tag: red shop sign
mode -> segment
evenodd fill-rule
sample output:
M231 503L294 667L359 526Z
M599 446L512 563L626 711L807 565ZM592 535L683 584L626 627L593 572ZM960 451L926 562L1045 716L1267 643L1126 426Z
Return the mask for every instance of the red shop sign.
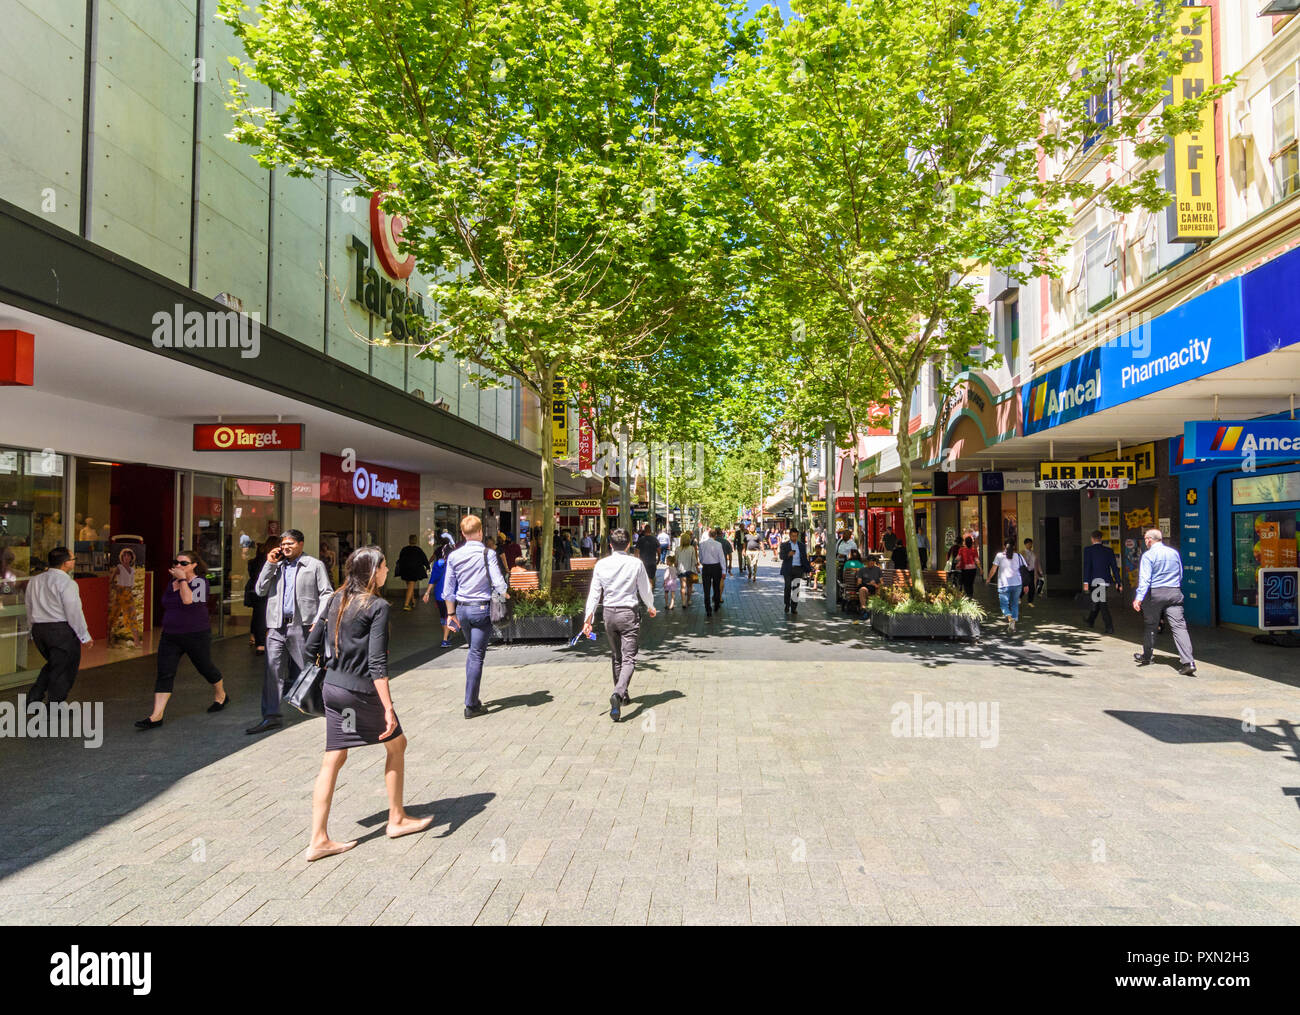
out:
M193 450L198 451L286 451L301 450L303 446L303 424L222 423L218 424L193 424Z
M532 500L532 488L519 488L484 488L484 501L519 500Z
M343 472L341 458L334 455L321 453L321 501L326 502L404 510L418 510L420 501L420 484L418 475L389 467L357 460L355 472Z

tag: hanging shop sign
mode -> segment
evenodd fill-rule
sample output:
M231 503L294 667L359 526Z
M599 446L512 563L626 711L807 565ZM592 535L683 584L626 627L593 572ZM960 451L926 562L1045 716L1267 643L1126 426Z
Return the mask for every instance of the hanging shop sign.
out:
M551 415L552 435L552 459L566 459L569 454L568 440L569 426L567 383L564 379L558 378L553 382Z
M1110 491L1127 489L1130 481L1125 477L1115 477L1113 478L1066 479L1049 479L1039 480L1035 487L1036 491L1053 491L1057 492L1066 491L1103 490Z
M1081 480L1123 478L1131 482L1136 480L1136 466L1133 462L1111 460L1107 461L1063 462L1040 462L1038 475L1039 481L1054 480Z
M978 473L980 480L980 493L1014 492L1029 491L1036 489L1037 477L1031 472L992 472Z
M321 501L325 502L403 510L418 510L420 502L420 482L419 475L356 459L354 470L348 472L343 469L343 459L338 456L321 453Z
M293 451L303 449L303 424L222 423L218 424L193 424L193 451Z
M809 502L809 511L815 513L826 511L826 500L815 500Z
M517 500L532 500L532 488L518 487L516 488L484 488L484 501Z
M587 498L563 497L556 499L556 506L568 508L599 508L602 501L598 498Z
M1198 129L1174 137L1166 152L1166 186L1173 192L1174 200L1167 209L1168 231L1171 242L1195 242L1218 237L1217 148L1214 120L1214 103L1210 103L1201 111ZM1178 13L1176 39L1191 43L1183 55L1183 63L1171 79L1166 104L1176 104L1198 96L1214 84L1212 10L1209 6L1183 6Z
M874 492L858 497L856 505L857 510L876 507L901 507L901 494L895 490L894 492ZM851 496L837 497L835 503L837 513L846 513L855 511L855 499Z
M1119 460L1134 462L1136 467L1135 480L1154 479L1156 476L1156 450L1154 441L1144 444L1121 448L1118 455ZM1114 452L1103 452L1088 456L1090 461L1104 461L1115 460L1116 456Z
M1261 567L1258 574L1258 605L1259 615L1258 626L1265 630L1289 630L1300 629L1300 568L1290 567Z
M1183 439L1184 456L1189 459L1240 461L1253 454L1257 459L1275 459L1288 460L1300 457L1300 420L1280 419L1247 421L1189 421L1185 423Z

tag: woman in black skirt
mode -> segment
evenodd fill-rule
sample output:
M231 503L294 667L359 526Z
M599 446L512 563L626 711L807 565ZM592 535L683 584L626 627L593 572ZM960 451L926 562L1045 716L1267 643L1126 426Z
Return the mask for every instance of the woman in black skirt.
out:
M327 655L322 691L326 713L326 742L324 758L314 788L311 844L305 855L307 862L347 851L357 845L356 840L342 843L330 839L326 828L336 780L350 748L383 743L387 751L385 774L390 806L386 833L391 839L425 830L434 819L412 819L403 808L404 755L406 740L393 707L387 675L389 605L381 594L389 572L383 553L377 546L357 548L346 560L344 585L332 596L311 629L304 653L311 661Z

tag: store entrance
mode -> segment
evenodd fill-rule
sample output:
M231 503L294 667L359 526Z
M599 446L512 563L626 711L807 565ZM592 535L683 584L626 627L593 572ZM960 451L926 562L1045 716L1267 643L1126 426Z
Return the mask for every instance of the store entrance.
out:
M321 502L319 558L325 563L332 584L337 588L342 583L342 569L348 557L356 547L372 545L384 548L388 547L387 532L387 512L382 509Z

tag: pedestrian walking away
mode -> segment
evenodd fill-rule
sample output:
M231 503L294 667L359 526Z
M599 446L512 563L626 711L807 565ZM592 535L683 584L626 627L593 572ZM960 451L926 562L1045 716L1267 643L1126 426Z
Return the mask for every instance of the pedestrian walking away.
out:
M408 545L402 548L397 559L397 577L406 584L405 597L403 607L404 612L413 609L419 585L429 574L429 559L419 546L417 535L411 534L408 539Z
M652 533L649 523L645 523L642 527L640 535L636 542L636 550L639 555L645 569L652 588L655 583L656 574L660 551L659 543Z
M1014 633L1019 619L1019 603L1022 586L1021 571L1024 566L1023 557L1017 552L1015 540L1008 540L1004 545L1003 550L996 555L990 567L988 578L991 582L996 575L998 594L1002 615L1008 621L1009 632Z
M1162 617L1171 632L1181 664L1179 674L1193 676L1197 672L1184 614L1182 589L1183 565L1178 551L1164 544L1161 530L1153 528L1146 531L1144 539L1147 548L1139 564L1139 583L1133 604L1134 610L1142 614L1144 622L1143 652L1134 655L1135 662L1140 666L1150 665L1158 630Z
M676 554L670 552L665 562L665 570L663 582L665 609L670 610L675 609L675 599L682 582L677 571L677 559Z
M425 830L434 818L413 819L404 809L404 756L407 742L394 708L387 675L389 606L381 593L389 572L383 553L376 545L356 549L345 561L343 586L326 601L305 645L306 658L323 664L322 696L325 708L326 749L313 791L311 840L304 859L310 862L355 848L357 841L337 842L328 835L328 820L337 778L350 749L383 743L387 751L384 773L389 805L386 835L392 839Z
M57 546L48 553L48 569L30 580L26 588L25 601L31 639L45 660L35 682L27 693L28 703L48 700L50 704L65 701L77 677L83 646L93 645L84 616L79 589L71 574L75 566L75 557L67 547Z
M1090 628L1094 626L1097 615L1101 612L1105 634L1114 634L1114 625L1108 602L1108 590L1112 587L1118 589L1121 583L1121 576L1114 551L1110 546L1102 542L1103 534L1099 529L1091 532L1091 545L1085 548L1083 556L1083 587L1085 592L1089 593L1092 605L1090 612L1085 617L1085 622Z
M980 568L979 552L971 536L966 536L957 557L958 567L960 571L963 590L967 597L973 598L975 581Z
M677 569L683 585L683 610L690 607L695 584L699 579L699 561L697 547L693 544L691 532L683 532L680 545L677 552Z
M507 583L500 570L496 555L484 545L482 524L478 516L470 514L461 519L460 526L465 542L448 556L444 590L449 622L457 623L469 642L469 651L466 663L464 714L466 719L484 715L487 711L480 698L483 665L492 628L490 607L493 594L505 597L509 594Z
M306 634L314 622L325 599L332 589L327 569L321 560L303 553L304 535L300 530L290 529L283 533L279 546L271 550L259 576L256 587L257 594L267 596L267 648L260 722L245 731L256 735L282 726L280 710L282 696L300 673L305 663Z
M644 603L651 618L656 616L652 588L642 561L627 553L629 538L626 530L617 527L610 535L611 555L602 559L594 566L589 594L586 602L582 635L591 635L597 607L603 605L602 614L606 635L610 645L614 687L610 699L610 715L613 722L620 721L622 706L630 703L630 686L639 646L640 615L637 603Z
M433 562L429 583L423 598L424 602L429 603L431 596L436 603L442 627L441 647L449 647L450 632L459 629L458 625L453 625L448 615L448 611L444 596L447 567L447 560L455 545L448 538L437 553Z
M780 547L779 553L781 564L780 572L784 582L784 604L785 612L797 616L798 599L792 599L792 584L795 579L803 580L811 569L806 543L798 529L792 528L789 532L789 537Z
M135 722L135 726L144 731L162 726L167 704L173 692L174 682L182 655L187 655L197 670L213 688L213 701L206 711L213 713L223 711L229 703L221 673L211 658L211 616L209 610L209 584L206 578L206 564L195 552L187 551L173 559L168 573L172 579L162 594L163 620L157 658L157 670L153 708L149 715Z
M706 538L699 544L698 551L699 563L703 581L704 601L706 616L710 617L721 605L721 590L723 571L725 564L723 550L720 540L721 530L716 528L709 531Z
M666 561L667 555L670 548L671 537L665 528L660 527L656 538L659 548L658 562L662 563Z

